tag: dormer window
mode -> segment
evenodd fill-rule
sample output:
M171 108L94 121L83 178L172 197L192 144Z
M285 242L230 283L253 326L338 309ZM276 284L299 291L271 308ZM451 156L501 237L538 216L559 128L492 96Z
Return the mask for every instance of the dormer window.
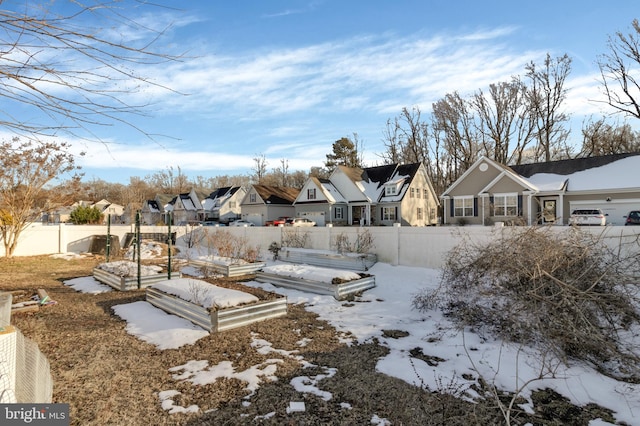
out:
M394 185L387 185L385 188L385 195L387 196L396 195L397 193L397 187Z

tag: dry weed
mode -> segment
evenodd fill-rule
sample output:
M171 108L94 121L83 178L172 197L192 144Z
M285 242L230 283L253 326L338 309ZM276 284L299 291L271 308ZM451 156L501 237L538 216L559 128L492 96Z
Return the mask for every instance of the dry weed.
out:
M640 360L638 348L630 348L620 335L639 324L640 314L637 310L638 301L637 251L620 252L609 249L600 236L574 229L559 233L544 227L536 228L511 228L510 232L496 233L487 244L477 245L467 239L448 254L440 288L435 293L419 295L413 302L416 307L422 309L440 306L450 316L463 325L471 325L510 341L541 346L560 359L575 358L589 361L601 371L616 378L632 381L640 381Z

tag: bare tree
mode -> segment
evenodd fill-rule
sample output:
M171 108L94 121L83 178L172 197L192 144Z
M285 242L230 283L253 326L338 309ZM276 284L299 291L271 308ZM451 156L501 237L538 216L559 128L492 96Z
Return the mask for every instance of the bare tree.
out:
M439 139L441 146L447 153L447 167L452 182L456 179L473 164L480 154L482 148L479 142L482 138L478 133L471 102L464 99L456 92L447 95L433 105L433 130Z
M285 187L289 186L289 165L287 159L280 159L280 167L273 170L273 174L274 174L277 180L279 186Z
M267 167L268 163L264 154L259 154L253 158L254 163L254 167L251 169L254 173L253 178L255 183L262 184L264 178L267 173Z
M640 119L640 85L637 79L640 65L640 25L638 19L633 19L632 24L632 31L627 34L618 31L614 36L610 36L608 41L609 53L601 55L598 60L604 93L607 99L607 103L621 113L630 115Z
M76 172L65 185L58 186L56 190L49 190L47 205L37 208L39 199L48 184L68 173L78 171L74 161L74 157L68 150L69 146L64 143L24 141L14 138L13 140L0 142L0 197L0 226L6 257L11 257L16 249L20 235L24 229L37 219L41 218L42 214L67 203L78 190L81 175Z
M472 107L477 114L478 125L482 136L483 151L494 160L504 164L520 164L523 158L523 152L533 138L534 132L533 122L525 101L526 88L519 78L514 78L510 81L491 84L486 94L480 90L472 96Z
M0 126L16 133L25 138L34 139L40 136L58 136L62 134L99 139L91 127L125 123L152 138L152 136L126 119L134 115L141 115L145 104L128 103L132 94L158 84L138 73L135 68L153 66L180 58L167 54L166 49L156 52L152 48L166 29L155 30L147 24L138 23L127 16L141 16L146 7L155 7L150 3L138 2L136 12L122 11L120 5L110 2L96 2L89 7L83 2L67 2L61 10L64 14L53 11L51 1L40 5L25 1L20 9L20 2L4 3L0 13L0 39L2 43L0 69L0 93L6 106L0 113ZM109 28L103 31L96 27L96 23L102 23ZM35 117L34 121L26 121L22 117ZM20 115L13 114L17 109L21 111ZM135 37L123 35L134 33Z
M634 131L629 124L619 125L613 125L606 122L604 117L594 121L590 121L583 126L582 130L583 138L582 147L578 157L586 157L633 152L640 152L640 132Z
M568 115L562 111L562 105L566 97L565 81L571 70L571 60L566 54L553 60L548 53L541 67L532 62L526 65L527 75L529 82L527 96L529 109L533 113L535 122L537 143L535 161L548 161L569 157L569 152L566 143L569 132L564 126L569 119Z
M170 166L166 169L152 174L145 177L152 187L155 187L158 191L162 193L174 195L187 192L193 186L189 181L188 177L182 173L181 169L178 165L174 170L174 166Z
M388 120L384 134L384 141L386 148L386 152L382 155L386 162L393 163L408 163L425 162L429 157L429 141L428 126L421 116L421 111L419 107L414 107L410 109L404 107L401 112L400 115L393 120Z

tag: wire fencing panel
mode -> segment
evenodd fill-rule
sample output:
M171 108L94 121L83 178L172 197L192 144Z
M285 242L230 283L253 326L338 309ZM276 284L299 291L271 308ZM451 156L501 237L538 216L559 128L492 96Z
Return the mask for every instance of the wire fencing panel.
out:
M50 368L50 364L35 342L27 338L18 330L16 330L17 334L16 345L16 386L15 395L18 403L48 403L52 402L53 387L53 381Z

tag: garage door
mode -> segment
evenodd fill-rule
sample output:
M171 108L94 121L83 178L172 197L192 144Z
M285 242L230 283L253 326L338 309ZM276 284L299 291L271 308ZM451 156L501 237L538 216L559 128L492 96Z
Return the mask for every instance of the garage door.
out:
M609 202L603 201L590 201L570 202L570 211L572 211L576 208L594 208L601 209L607 216L607 224L620 226L625 224L625 217L629 211L640 209L640 199L635 200L621 200L619 201L613 200Z
M325 226L325 216L324 212L304 212L306 213L302 213L302 216L308 219L315 221L317 226Z
M243 218L246 220L252 223L256 226L260 226L264 224L260 223L262 222L262 215L259 213L255 214L248 214Z

